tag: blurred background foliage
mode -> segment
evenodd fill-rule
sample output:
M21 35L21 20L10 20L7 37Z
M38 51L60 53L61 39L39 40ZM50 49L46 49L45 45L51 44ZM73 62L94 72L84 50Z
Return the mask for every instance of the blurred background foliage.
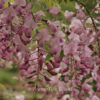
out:
M18 100L14 98L17 96L15 95L21 95L25 96L26 99L25 100L44 100L42 95L38 93L37 94L33 94L29 91L23 87L23 83L18 80L19 73L18 72L17 66L13 64L12 66L11 64L9 65L7 61L6 63L10 66L8 66L6 69L4 65L3 67L5 68L0 68L0 100ZM46 14L45 19L52 19L53 16L48 13L48 9L49 9L54 6L56 6L60 8L61 10L61 14L55 19L62 20L64 22L66 22L64 18L64 12L67 10L71 11L76 12L76 8L75 7L77 1L78 4L82 4L85 8L86 11L89 16L91 16L95 18L95 17L100 16L100 13L98 13L98 14L93 11L93 8L97 5L96 1L97 0L27 0L27 1L32 3L32 10L33 14L38 11L43 10ZM9 2L14 2L14 0L9 0ZM8 6L6 2L5 7L7 7ZM100 6L100 4L98 4L99 8ZM51 57L49 56L47 59L48 59ZM0 61L1 63L1 59ZM37 99L36 98L37 96Z
M27 0L30 2L31 1L33 6L32 7L32 11L35 12L41 10L46 11L51 8L51 7L56 6L60 8L61 8L62 12L64 12L66 10L72 11L76 11L75 5L76 3L81 4L87 9L89 10L87 11L91 11L90 12L93 17L100 16L100 13L96 14L98 13L94 13L93 9L94 9L96 5L97 7L97 3L96 0ZM100 3L98 3L99 8L100 7Z

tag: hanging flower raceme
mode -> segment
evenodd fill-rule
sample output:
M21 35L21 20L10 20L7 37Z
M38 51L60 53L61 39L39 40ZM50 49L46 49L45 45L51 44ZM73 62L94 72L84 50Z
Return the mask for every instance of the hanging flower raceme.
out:
M32 32L34 28L34 24L33 17L31 10L31 4L26 2L26 0L21 0L21 2L18 0L14 0L14 2L13 3L9 2L10 3L11 3L8 7L4 9L5 8L1 8L0 11L1 12L0 15L0 48L1 46L0 51L0 58L5 59L3 60L8 60L13 61L13 59L17 57L18 53L21 53L22 57L22 62L24 58L24 62L26 58L27 57L28 59L27 55L28 56L30 51L29 50L27 46L32 40ZM5 3L8 1L3 2ZM29 67L28 65L27 67ZM19 63L19 60L18 61Z
M0 58L5 60L14 62L18 65L21 76L27 80L28 80L28 84L36 81L40 82L40 86L39 83L38 85L31 88L41 88L46 89L47 84L48 85L54 88L55 87L53 93L46 90L47 91L49 97L49 93L53 98L53 94L56 96L57 100L70 100L74 98L76 99L74 100L95 100L95 99L99 100L98 92L100 92L100 85L99 87L100 79L100 53L100 39L99 41L100 34L100 30L94 30L93 26L95 27L95 22L98 20L94 21L93 22L94 19L90 15L88 16L86 12L84 7L79 9L76 9L76 12L68 11L61 13L61 9L57 8L58 7L53 7L48 10L50 11L45 13L45 12L41 10L41 9L33 14L32 13L31 8L32 8L31 4L26 2L26 0L15 0L12 2L8 2L8 7L3 7L7 0L2 0L2 2L0 2ZM86 24L91 24L87 22L88 18L89 17L90 17L93 24L89 26ZM64 21L60 20L59 16L61 15L59 14L63 14ZM47 13L51 14L51 18L48 17Z

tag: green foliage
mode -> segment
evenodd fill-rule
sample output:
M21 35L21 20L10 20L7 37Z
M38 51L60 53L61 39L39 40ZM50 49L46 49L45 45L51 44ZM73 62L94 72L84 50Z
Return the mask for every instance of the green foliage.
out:
M46 57L46 62L48 62L52 59L52 55L50 54L49 53Z
M73 0L77 2L78 2L78 3L83 5L90 11L97 5L96 0Z
M60 55L61 58L65 57L64 56L64 52L65 51L61 50Z
M95 17L93 18L98 17L100 16L100 13L91 12L92 17Z
M96 3L97 5L96 0L86 0L88 1L85 0L85 5L87 8L88 9L91 11L96 5Z
M16 73L14 73L8 70L0 70L0 83L4 84L15 85L17 82L17 80L12 78L14 78L15 75L16 77Z
M97 83L94 79L91 84L92 84L93 87L92 87L95 92L96 92L97 88L97 86L96 88Z
M63 11L67 10L72 11L76 11L75 6L75 1L65 0L67 1L61 0L63 1L59 4L60 6Z
M45 45L46 52L50 53L51 49L50 51L50 46L48 44L50 43L46 42Z

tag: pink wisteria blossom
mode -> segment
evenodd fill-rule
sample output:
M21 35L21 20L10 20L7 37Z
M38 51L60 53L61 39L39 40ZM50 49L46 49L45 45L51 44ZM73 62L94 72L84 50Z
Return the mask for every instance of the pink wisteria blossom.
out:
M12 4L5 8L3 6L5 2L4 0L0 4L0 58L6 61L10 61L16 64L20 72L20 76L23 80L27 80L26 82L35 92L34 88L44 89L47 96L50 97L55 95L56 100L100 100L100 95L98 95L100 92L100 30L98 27L98 19L93 17L95 15L89 15L93 12L88 12L86 7L86 10L83 3L83 5L79 3L80 9L75 9L75 12L68 10L63 10L57 7L51 7L48 12L42 11L42 9L36 12L32 12L32 7L31 3L30 3L25 0L17 0ZM53 92L46 90L46 86L52 87L54 88ZM56 18L62 14L63 19ZM90 17L91 23L86 22ZM32 84L36 81L38 83L35 87L34 84ZM52 18L48 18L48 14L52 15ZM29 84L31 80L33 83ZM62 11L64 13L59 13Z

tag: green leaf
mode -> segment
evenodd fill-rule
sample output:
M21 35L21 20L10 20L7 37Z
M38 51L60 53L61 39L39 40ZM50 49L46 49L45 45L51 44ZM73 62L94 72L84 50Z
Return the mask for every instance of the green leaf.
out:
M37 30L33 30L32 33L32 39L34 40L36 37Z
M94 79L92 85L93 83L93 89L96 93L97 88L96 85L97 83Z
M76 0L79 4L83 4L85 7L86 8L90 11L95 8L96 4L97 4L96 0Z
M93 89L95 93L97 89L96 84L98 83L94 80L90 83L88 84L92 85L92 89Z
M57 0L40 0L43 2L47 5L48 8L52 8L50 7L55 6L57 2L55 1Z
M52 55L50 54L49 53L46 57L46 62L48 62L52 59Z
M64 52L65 51L61 50L60 55L61 58L65 57L64 56Z
M61 81L64 81L65 79L64 80L65 76L63 74L61 77Z
M100 15L100 13L97 13L91 12L91 16L94 17L99 17Z
M48 53L50 53L51 49L48 42L45 43L45 48Z
M66 2L62 2L59 4L64 12L66 10L72 11L76 11L75 6L75 1L73 1L67 0Z
M96 1L97 0L86 0L85 2L86 8L90 11L95 8L96 4L97 4Z
M12 78L17 75L14 74L17 74L8 70L0 70L0 83L4 84L15 85L17 82L17 80Z

